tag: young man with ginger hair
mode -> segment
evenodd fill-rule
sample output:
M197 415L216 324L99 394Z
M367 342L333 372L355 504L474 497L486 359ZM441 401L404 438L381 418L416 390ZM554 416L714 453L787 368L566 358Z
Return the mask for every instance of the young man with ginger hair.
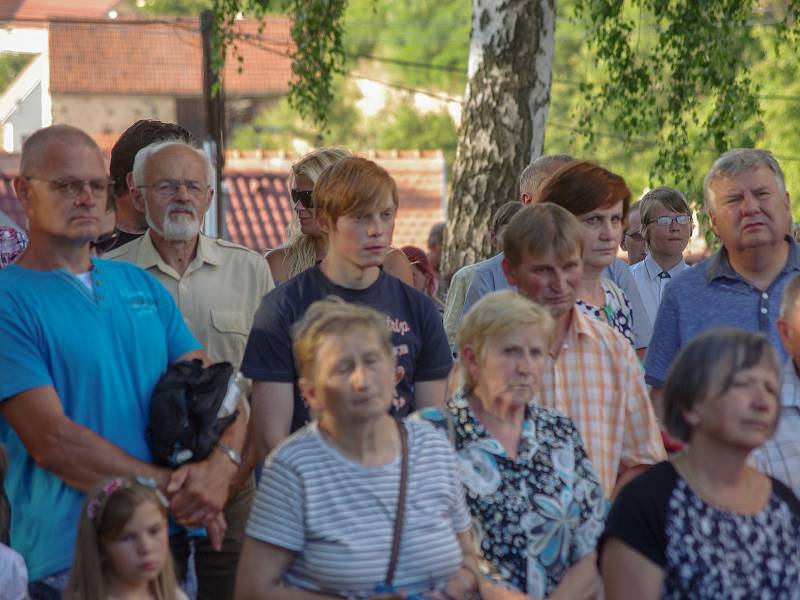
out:
M309 420L309 412L297 384L298 377L291 345L291 329L313 302L334 294L348 302L365 304L386 314L395 350L403 376L397 386L393 411L403 416L420 407L440 404L444 399L446 379L453 363L440 316L432 301L416 290L384 272L381 265L390 247L398 201L396 184L386 171L372 161L352 157L343 159L326 169L317 180L313 193L317 218L329 241L328 253L319 264L289 280L265 296L256 314L245 352L241 371L254 381L250 430L244 461L244 469L253 469L280 442Z

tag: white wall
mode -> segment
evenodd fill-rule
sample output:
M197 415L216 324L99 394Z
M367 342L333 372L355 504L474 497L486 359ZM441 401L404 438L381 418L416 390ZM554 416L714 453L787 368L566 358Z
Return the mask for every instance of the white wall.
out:
M53 123L69 124L84 130L91 135L118 135L136 121L142 119L155 119L167 122L176 122L176 108L174 98L168 96L97 94L76 94L52 93L52 109Z

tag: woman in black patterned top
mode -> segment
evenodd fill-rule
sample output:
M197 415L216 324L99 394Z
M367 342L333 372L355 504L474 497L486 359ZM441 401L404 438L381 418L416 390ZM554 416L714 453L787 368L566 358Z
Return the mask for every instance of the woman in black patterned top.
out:
M625 486L615 502L599 547L606 600L628 598L647 599L800 599L800 502L786 486L747 465L749 454L772 436L778 417L778 358L766 335L732 329L715 329L697 336L678 354L663 390L669 432L689 443L685 452L674 459L655 466Z
M438 409L421 410L419 416L450 432L459 460L459 470L468 506L479 534L481 555L498 585L482 590L484 597L521 600L552 598L593 599L599 584L594 551L604 524L608 504L580 436L571 419L556 411L534 405L553 328L552 318L544 309L512 291L490 293L475 304L464 320L459 335L459 355L466 385L448 402L444 413Z

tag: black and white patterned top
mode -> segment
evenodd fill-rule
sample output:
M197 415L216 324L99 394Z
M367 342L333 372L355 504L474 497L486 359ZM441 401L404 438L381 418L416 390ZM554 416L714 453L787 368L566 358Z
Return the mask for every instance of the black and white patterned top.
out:
M517 457L511 458L500 443L488 432L472 412L463 393L459 392L448 403L447 409L452 417L452 434L459 461L459 470L468 506L480 539L482 558L490 562L502 583L536 598L543 598L551 594L569 568L582 558L593 552L604 525L608 504L578 432L571 419L556 411L531 405L527 406ZM443 429L448 430L447 419L439 409L422 409L417 415Z
M608 324L620 333L635 347L635 340L633 328L633 319L631 305L624 292L612 281L601 277L601 284L605 297L605 305L601 307L589 304L581 300L577 300L576 304L580 311L586 315Z
M683 480L670 462L663 462L651 468L626 486L613 505L600 547L608 537L618 538L662 568L664 576L661 598L666 599L687 599L796 600L800 598L800 500L783 484L772 478L772 492L765 507L753 515L743 515L718 509L706 503Z

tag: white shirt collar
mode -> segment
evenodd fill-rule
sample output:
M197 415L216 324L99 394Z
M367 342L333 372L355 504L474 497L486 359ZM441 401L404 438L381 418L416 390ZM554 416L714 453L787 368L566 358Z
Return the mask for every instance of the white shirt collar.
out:
M664 270L654 259L651 254L647 254L643 262L648 275L649 279L653 280L657 279L660 273L664 271ZM677 264L667 271L672 276L676 275L689 267L682 258Z

